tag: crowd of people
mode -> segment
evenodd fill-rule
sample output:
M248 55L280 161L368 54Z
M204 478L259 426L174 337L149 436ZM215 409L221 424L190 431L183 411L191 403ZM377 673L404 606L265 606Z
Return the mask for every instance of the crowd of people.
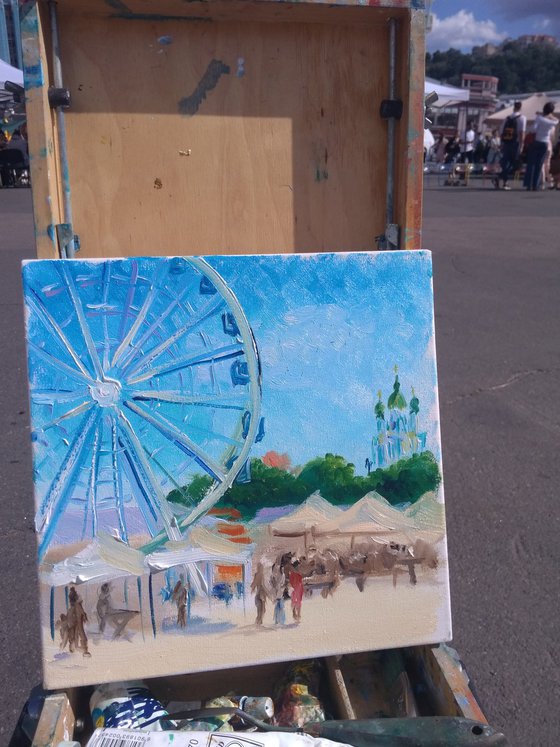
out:
M511 190L510 181L514 175L523 173L523 187L529 191L551 188L560 189L560 140L558 136L559 120L554 114L555 102L547 102L530 126L522 112L522 101L514 103L513 112L505 119L501 127L487 132L477 132L474 122L470 122L463 133L457 132L449 137L439 134L428 155L428 160L441 164L479 164L493 174L492 182L495 189Z
M11 134L0 129L0 187L15 187L22 181L21 177L25 174L25 184L29 185L29 159L27 135L27 126L23 124Z

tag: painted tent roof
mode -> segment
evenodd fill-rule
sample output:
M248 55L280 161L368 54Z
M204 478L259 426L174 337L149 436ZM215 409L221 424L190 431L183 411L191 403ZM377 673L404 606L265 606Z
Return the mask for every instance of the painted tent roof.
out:
M414 526L422 538L435 543L445 535L445 516L444 505L438 501L434 492L427 492L415 503L407 509L405 513L408 518L412 520Z
M394 532L413 528L413 521L403 512L395 508L377 492L373 491L367 494L339 516L332 520L321 524L317 529L322 533L335 532Z
M444 536L445 528L444 507L437 500L433 492L426 493L414 504L404 511L395 508L376 491L369 493L339 516L316 527L317 532L322 534L353 533L371 533L371 537L383 542L392 541L406 544L419 538L431 543L439 541Z
M333 519L343 513L342 509L333 505L322 497L319 492L315 492L304 501L299 507L289 514L278 519L270 524L272 531L279 533L294 533L303 532L327 520Z
M52 586L58 586L81 583L85 581L93 580L99 583L131 575L140 576L150 572L156 572L182 565L192 566L199 562L209 562L224 565L242 565L250 558L246 545L240 546L202 527L194 527L188 540L177 542L168 542L164 548L146 555L139 550L134 549L112 536L101 532L92 543L75 555L55 564L40 573L41 581ZM198 574L193 574L193 580L198 591L203 591L197 582Z

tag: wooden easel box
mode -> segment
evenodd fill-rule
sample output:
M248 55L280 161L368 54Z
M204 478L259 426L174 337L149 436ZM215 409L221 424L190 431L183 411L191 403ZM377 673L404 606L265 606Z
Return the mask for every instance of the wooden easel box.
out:
M387 121L380 117L380 101L389 98L389 20L396 20L396 95L403 103L402 117L396 124L394 206L402 250L421 247L423 132L424 19L423 0L303 0L293 3L274 0L57 0L63 82L73 100L65 115L68 161L61 163L57 122L47 94L54 81L49 9L46 0L21 3L31 173L38 258L61 257L57 227L65 223L64 192L71 198L74 232L79 238L81 258L118 256L376 250L376 238L386 231L387 165ZM433 715L459 715L484 721L464 673L444 647L421 646L406 650L411 679L421 678ZM267 696L286 664L276 664L150 680L153 694L189 700L221 695L232 690ZM33 745L50 747L75 734L76 719L87 723L87 687L48 695ZM354 673L374 664L375 653L326 659L333 714L340 718L365 717L369 707L354 685Z
M402 650L405 668L390 689L379 675L379 658L384 652L370 652L325 658L324 662L326 677L321 691L329 710L328 716L338 719L360 719L376 717L381 710L387 716L403 716L399 711L407 708L408 693L413 690L422 697L415 697L418 715L460 717L483 723L487 721L469 686L469 678L453 651L446 646L417 646ZM272 664L152 679L145 681L153 695L161 700L190 701L209 699L231 692L270 696L275 684L286 673L286 662ZM85 745L93 730L88 703L93 687L82 687L51 693L46 697L33 742L32 747L57 747L59 741L75 739Z
M394 204L401 249L420 249L423 158L424 0L303 0L296 3L268 0L57 0L63 86L70 91L72 103L66 114L68 165L60 165L56 118L48 103L48 87L53 85L53 60L47 0L22 2L22 35L25 60L30 151L38 257L59 257L56 226L64 223L63 190L69 188L73 213L73 228L81 243L80 257L375 250L377 237L386 233L387 121L380 116L380 103L389 97L389 19L396 21L396 97L403 102L402 118L396 122Z

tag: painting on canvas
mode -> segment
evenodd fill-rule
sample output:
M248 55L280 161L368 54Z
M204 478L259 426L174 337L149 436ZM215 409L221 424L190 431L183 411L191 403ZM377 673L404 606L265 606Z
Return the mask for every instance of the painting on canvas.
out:
M346 254L135 258L96 261L44 260L24 263L24 277L45 682L50 687L231 667L272 661L441 641L451 637L433 321L431 258L425 251Z

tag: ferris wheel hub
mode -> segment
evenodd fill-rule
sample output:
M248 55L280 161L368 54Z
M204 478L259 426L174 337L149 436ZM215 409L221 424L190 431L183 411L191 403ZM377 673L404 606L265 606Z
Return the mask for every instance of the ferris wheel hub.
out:
M121 386L118 381L110 379L105 379L97 382L89 387L92 398L96 401L99 406L104 407L109 407L118 403L121 398Z

